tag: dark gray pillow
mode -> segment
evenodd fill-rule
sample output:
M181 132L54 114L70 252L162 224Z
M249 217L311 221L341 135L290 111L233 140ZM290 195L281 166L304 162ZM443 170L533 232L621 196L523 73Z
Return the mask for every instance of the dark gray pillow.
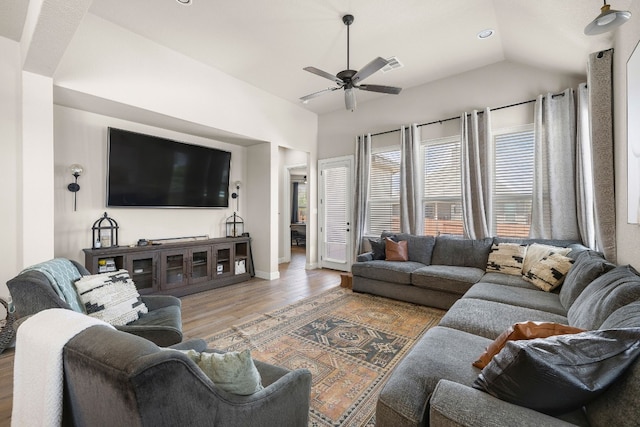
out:
M489 253L493 243L493 238L477 239L458 238L449 236L437 236L431 259L431 265L443 265L473 267L485 270L487 265Z
M640 299L640 277L631 265L617 267L603 274L589 284L577 298L568 311L567 315L570 325L588 330L600 328L604 321L614 312L621 307Z
M594 280L604 273L612 269L616 266L606 261L600 253L588 250L580 253L577 257L574 264L567 274L560 290L559 296L561 304L568 310L585 288Z
M386 260L386 244L384 239L368 239L371 247L372 256L373 260Z
M482 371L472 386L484 391L502 400L552 415L563 414L580 408L599 395L610 385L615 382L634 361L640 353L640 328L602 330L530 340L509 341L505 346Z

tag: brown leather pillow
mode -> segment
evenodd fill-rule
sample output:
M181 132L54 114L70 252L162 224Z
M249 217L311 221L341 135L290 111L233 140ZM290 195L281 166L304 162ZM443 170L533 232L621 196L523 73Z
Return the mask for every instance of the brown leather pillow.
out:
M406 240L402 241L396 242L387 237L385 240L385 246L386 260L391 261L408 261L408 244Z
M478 368L483 369L491 360L505 345L508 341L515 340L527 340L537 338L545 338L557 335L573 334L583 332L586 330L557 323L528 321L517 323L511 326L499 336L488 346L486 350L472 365Z

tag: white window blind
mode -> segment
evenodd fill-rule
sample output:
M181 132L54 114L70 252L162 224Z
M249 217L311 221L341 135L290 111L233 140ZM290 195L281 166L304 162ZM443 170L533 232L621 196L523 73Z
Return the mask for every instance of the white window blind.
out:
M493 205L493 223L494 234L498 236L519 237L528 237L531 221L532 188L533 184L534 150L534 134L531 130L495 135L494 140L494 180L492 201Z
M463 235L461 193L460 148L460 141L459 137L427 141L422 146L424 189L423 201L424 205L424 235L430 235L448 234Z
M368 224L367 234L374 235L379 235L384 231L400 232L400 226L399 195L400 197L400 152L399 147L395 147L378 150L371 155L369 201Z
M335 167L323 170L325 186L324 190L325 220L324 234L325 258L327 261L344 262L347 258L347 232L346 232L348 220L347 203L349 179L348 181L348 169L345 167Z

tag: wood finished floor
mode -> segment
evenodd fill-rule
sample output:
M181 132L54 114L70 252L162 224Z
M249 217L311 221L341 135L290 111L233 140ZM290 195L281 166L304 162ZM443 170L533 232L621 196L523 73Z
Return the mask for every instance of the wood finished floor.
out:
M280 279L269 281L256 278L243 283L182 297L182 309L183 331L185 339L196 338L206 338L215 332L256 316L285 306L301 299L318 294L340 284L340 272L329 270L305 270L305 261L304 248L293 246L291 262L279 265ZM8 349L0 355L0 426L10 426L12 399L14 349Z

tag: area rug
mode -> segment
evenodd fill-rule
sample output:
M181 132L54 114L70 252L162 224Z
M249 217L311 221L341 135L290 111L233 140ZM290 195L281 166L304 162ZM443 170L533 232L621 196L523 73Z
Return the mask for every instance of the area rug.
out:
M317 427L334 426L373 426L375 422L375 409L377 397L391 371L427 330L436 325L445 312L441 310L359 293L338 287L275 311L270 312L209 337L209 347L229 351L249 349L255 359L291 369L306 368L312 372L311 404L309 426Z

